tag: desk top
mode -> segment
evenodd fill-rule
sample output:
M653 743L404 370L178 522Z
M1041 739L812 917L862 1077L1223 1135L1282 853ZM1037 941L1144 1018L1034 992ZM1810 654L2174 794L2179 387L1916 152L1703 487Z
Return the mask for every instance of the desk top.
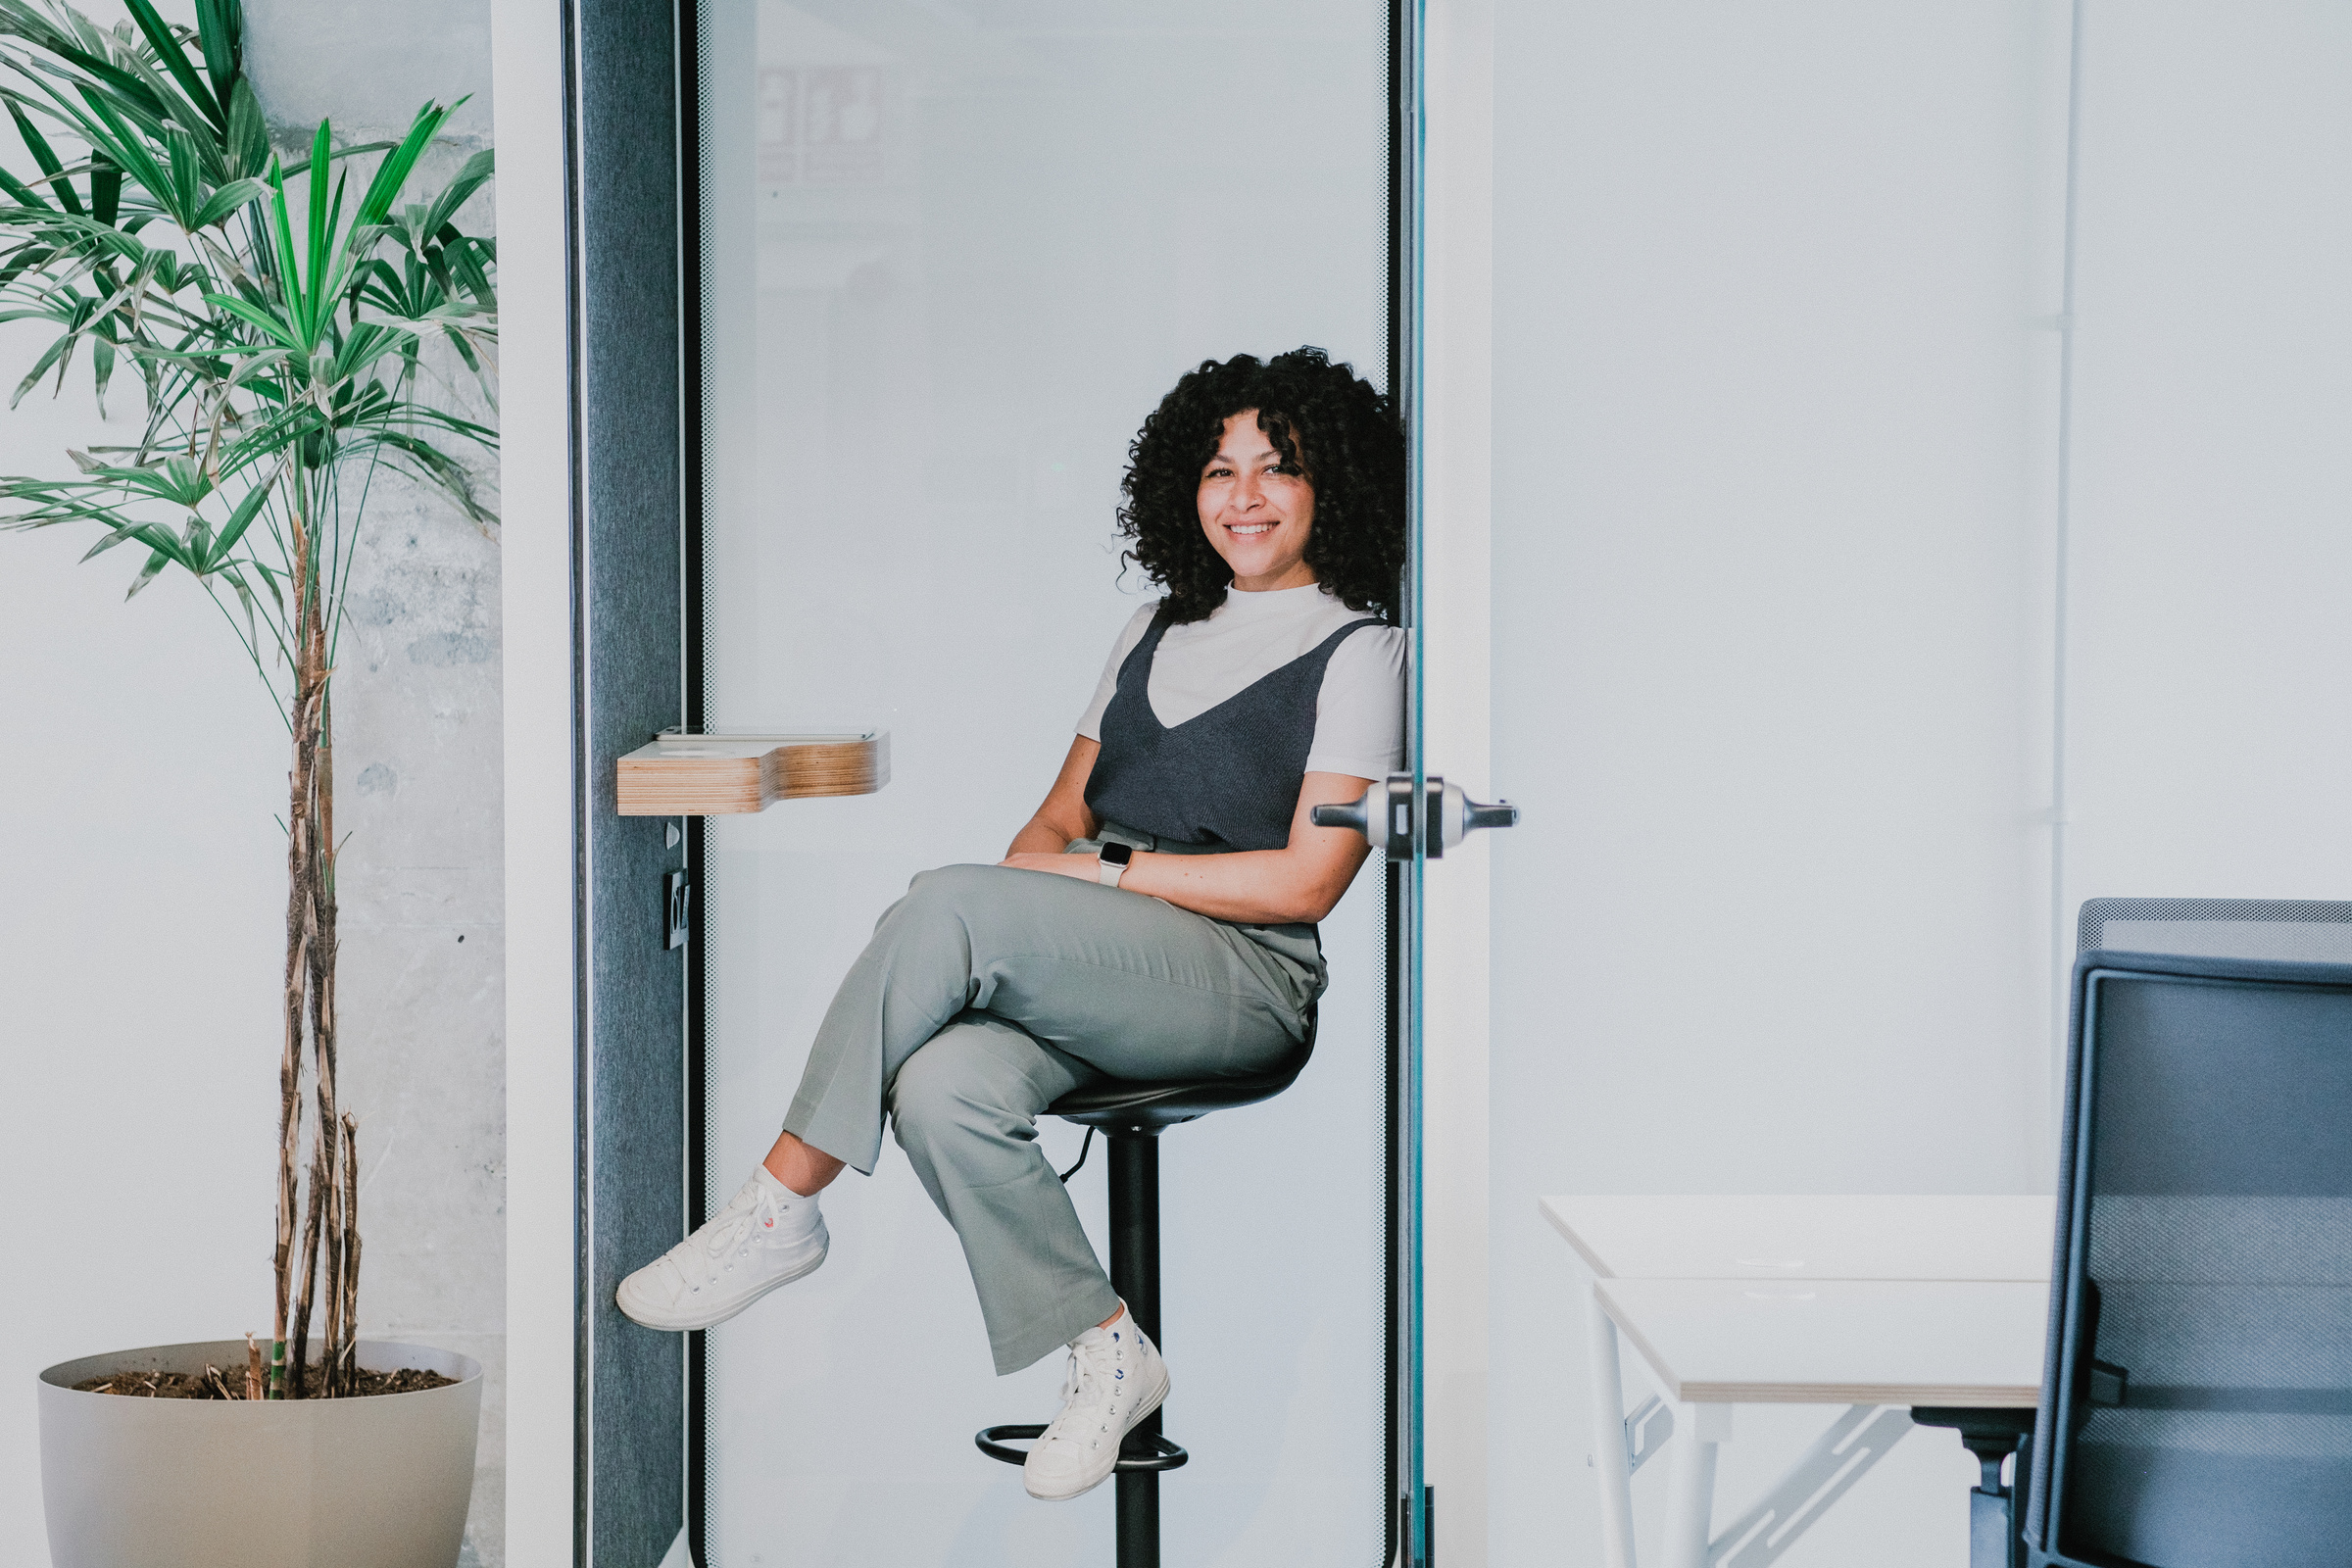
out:
M1661 1380L1671 1399L1706 1403L1774 1402L2031 1407L2038 1401L2047 1310L2047 1286L2039 1283L1922 1281L1602 1279L1594 1289L1603 1308Z
M1677 1196L1546 1197L1539 1201L1544 1214L1601 1279L1835 1280L2047 1282L2053 1243L2053 1200L2045 1196ZM2038 1357L2041 1330L2036 1325L2032 1347Z

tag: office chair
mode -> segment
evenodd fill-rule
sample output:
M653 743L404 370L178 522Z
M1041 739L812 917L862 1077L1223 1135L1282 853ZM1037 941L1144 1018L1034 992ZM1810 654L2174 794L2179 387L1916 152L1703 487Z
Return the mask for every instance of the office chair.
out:
M2352 1563L2352 904L2102 900L2084 905L2073 998L2050 1323L2021 1547L2028 1568L2298 1568Z

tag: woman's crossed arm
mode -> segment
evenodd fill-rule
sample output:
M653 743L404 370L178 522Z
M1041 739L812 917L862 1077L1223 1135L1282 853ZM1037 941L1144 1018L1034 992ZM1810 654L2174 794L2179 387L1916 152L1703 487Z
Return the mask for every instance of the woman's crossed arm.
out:
M1370 848L1355 830L1313 826L1308 815L1315 805L1357 801L1371 781L1336 773L1310 772L1305 775L1285 849L1201 856L1137 852L1119 887L1216 918L1255 924L1313 922L1324 918L1349 886ZM1097 861L1063 853L1072 841L1093 837L1100 825L1085 801L1085 788L1100 749L1098 741L1076 738L1047 798L1009 847L1003 865L1096 880Z

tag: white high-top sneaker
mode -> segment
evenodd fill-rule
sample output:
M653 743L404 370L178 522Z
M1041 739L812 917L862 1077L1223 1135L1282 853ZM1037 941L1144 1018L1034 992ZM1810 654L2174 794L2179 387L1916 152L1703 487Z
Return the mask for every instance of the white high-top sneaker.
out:
M1112 1474L1124 1436L1162 1404L1171 1385L1166 1366L1151 1339L1136 1326L1132 1314L1124 1310L1107 1328L1092 1328L1073 1342L1061 1396L1065 1405L1032 1448L1023 1468L1026 1491L1043 1500L1067 1500L1090 1491Z
M650 1328L674 1331L704 1329L733 1317L770 1292L813 1272L826 1258L830 1239L816 1198L793 1194L762 1167L716 1215L658 1259L626 1277L616 1290L616 1304L631 1320Z

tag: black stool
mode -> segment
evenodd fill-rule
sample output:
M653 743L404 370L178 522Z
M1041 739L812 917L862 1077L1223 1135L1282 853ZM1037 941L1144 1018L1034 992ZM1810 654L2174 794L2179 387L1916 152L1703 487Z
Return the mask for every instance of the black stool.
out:
M1290 1087L1305 1066L1313 1049L1317 1017L1309 1009L1305 1039L1274 1069L1252 1077L1155 1082L1109 1080L1075 1091L1053 1102L1048 1112L1106 1135L1109 1162L1110 1280L1142 1331L1160 1345L1157 1135L1167 1128L1220 1110L1267 1100ZM1159 1568L1157 1473L1186 1464L1188 1452L1161 1435L1161 1412L1155 1411L1127 1435L1116 1467L1116 1568ZM1041 1437L1043 1424L991 1426L976 1434L975 1445L990 1457L1013 1464L1023 1464L1027 1454L1007 1443Z

